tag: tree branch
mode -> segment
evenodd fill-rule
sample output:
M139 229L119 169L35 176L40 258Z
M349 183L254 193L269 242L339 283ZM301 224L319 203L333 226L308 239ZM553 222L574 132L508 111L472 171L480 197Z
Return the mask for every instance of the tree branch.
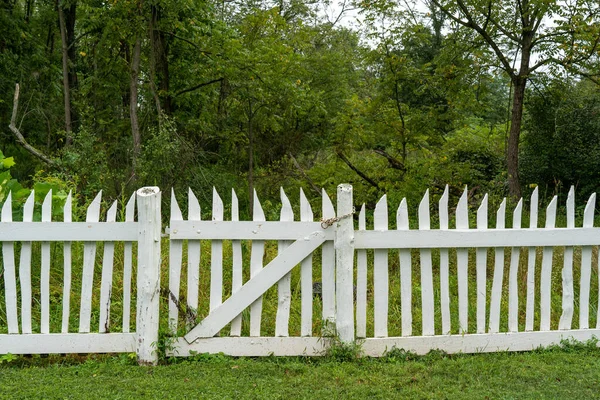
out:
M313 180L311 179L300 165L296 159L291 152L288 152L288 155L294 165L305 179L306 179L309 184L311 188L315 193L319 195L321 194L321 190L317 187Z
M336 153L339 158L351 169L355 172L363 179L372 186L378 189L380 189L379 185L373 180L366 175L351 163L348 159L342 152L341 150L336 150Z
M57 163L46 155L29 144L16 126L16 118L18 109L19 93L19 85L17 82L15 89L14 101L13 106L13 110L9 127L22 147L30 153L45 163L53 166L57 166Z
M389 163L392 168L400 170L404 172L406 172L406 168L404 164L399 160L392 156L384 150L382 149L374 149L373 151L377 154L382 156L387 159Z
M223 81L224 77L220 77L222 78L215 79L208 82L205 82L197 85L190 88L185 89L175 94L175 97L179 96L183 94L187 93L212 84Z

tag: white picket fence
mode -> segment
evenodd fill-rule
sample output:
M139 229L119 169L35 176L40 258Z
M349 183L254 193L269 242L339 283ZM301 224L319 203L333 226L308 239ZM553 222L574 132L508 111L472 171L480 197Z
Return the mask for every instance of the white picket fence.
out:
M182 356L209 351L241 356L280 355L320 355L332 343L331 334L347 343L359 340L366 355L379 356L396 347L423 354L433 349L455 352L521 351L557 343L564 339L586 340L600 335L599 303L589 304L598 297L598 250L600 228L593 228L595 195L588 200L583 217L583 227L575 227L574 189L568 193L566 228L555 228L557 198L552 199L546 210L545 228L538 228L538 190L530 198L529 227L522 227L523 201L514 208L511 228L505 228L506 202L497 210L495 228L488 227L488 197L484 198L477 212L475 229L470 228L466 189L455 208L455 229L451 229L447 187L437 206L440 229L431 229L430 202L427 191L418 208L418 229L410 229L407 202L403 199L396 212L396 229L389 230L387 196L378 201L373 214L374 229L367 229L365 205L358 213L358 231L355 227L351 185L338 186L337 213L325 191L322 196L321 219L316 222L308 198L300 190L299 219L282 188L280 221L267 221L258 196L254 193L253 221L239 221L238 198L233 190L227 220L224 203L214 190L210 222L201 219L199 199L189 190L186 220L172 192L169 229L168 328L174 338L166 347L169 355ZM116 203L107 211L107 222L99 222L100 194L88 208L87 222L71 223L70 196L64 208L65 222L50 222L50 195L44 202L41 222L32 222L33 196L26 202L23 222L12 222L11 199L5 201L0 227L7 334L0 334L0 353L137 352L141 363L156 363L155 345L158 341L160 284L160 193L158 188L144 188L137 191L138 221L134 221L134 197L127 203L124 222L116 222ZM84 241L79 331L69 332L71 281L70 242ZM123 242L123 321L118 333L111 333L109 312L112 296L114 242ZM49 268L63 269L62 330L50 332ZM40 317L31 315L31 241L41 243ZM104 242L97 333L90 333L96 242ZM50 265L50 242L62 242L64 265ZM137 292L131 295L133 243L137 241ZM271 288L277 286L276 307L265 308ZM553 261L554 247L564 247L561 267ZM552 284L553 269L562 267L562 285ZM130 331L131 303L136 302L136 330ZM21 242L18 276L15 261L15 242ZM32 332L32 319L39 322L40 332ZM320 296L313 292L315 281L320 281ZM562 295L560 308L552 299ZM315 250L322 258L313 264ZM527 261L519 264L521 253ZM579 285L572 282L579 275Z

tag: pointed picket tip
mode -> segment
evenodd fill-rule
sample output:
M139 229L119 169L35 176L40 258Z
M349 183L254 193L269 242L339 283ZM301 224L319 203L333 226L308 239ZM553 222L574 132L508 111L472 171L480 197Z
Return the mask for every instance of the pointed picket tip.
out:
M574 228L575 226L575 189L573 185L570 188L567 199L567 204L566 202L567 210L567 228Z
M327 218L331 218L336 216L335 210L332 202L325 189L322 189L322 216L324 219Z
M376 205L375 210L375 212L382 208L386 208L387 210L387 196L385 193L379 200Z
M87 209L86 216L86 220L89 222L97 221L99 217L100 206L101 202L102 194L102 190L100 190L96 196L90 204Z
M188 220L200 220L201 218L201 208L198 199L194 193L191 188L188 187Z
M42 221L45 222L49 222L51 221L52 199L52 189L50 189L46 195L43 201L42 206Z
M305 194L302 188L300 188L300 203L301 219L305 221L312 221L314 218L313 212L310 203L305 195Z
M72 191L69 191L69 193L65 201L65 203L63 207L63 218L64 222L72 222Z
M282 204L282 212L283 210L283 209L290 210L292 209L291 202L290 202L288 197L283 188L284 187L280 187L280 197Z
M254 188L253 197L253 220L256 221L265 221L265 215L256 191Z
M488 194L486 193L477 211L477 228L482 229L487 229L488 225Z
M592 193L589 198L587 203L586 204L584 212L584 217L583 226L586 227L593 227L596 198L596 193Z
M468 206L468 189L466 185L465 187L462 194L460 198L457 206L458 208L463 207L463 208Z
M438 203L439 220L440 224L440 229L448 229L449 227L448 205L449 201L449 187L450 186L446 185L443 193Z
M174 188L172 188L171 193L170 215L170 219L173 220L183 220L183 218L181 210L179 206L175 195Z
M215 187L213 185L213 197L212 216L212 220L214 221L219 220L219 221L223 220L224 204L222 200Z
M33 213L35 201L35 194L34 190L32 190L24 205L23 212L23 222L32 222L33 217Z
M419 204L419 212L420 214L421 210L426 208L428 211L430 206L429 201L429 190L428 188L425 192L423 197L420 203Z
M550 228L555 226L556 214L558 198L559 197L555 195L546 209L546 228Z
M2 207L1 216L2 223L3 222L8 222L12 221L12 193L10 190L9 192L4 203Z
M468 218L468 190L466 185L463 193L460 198L456 210L456 229L469 229Z
M234 189L232 187L231 200L231 220L234 221L239 221L239 203L237 195Z
M401 201L396 213L397 225L397 229L408 229L409 225L408 212L407 202L405 197Z
M107 212L107 216L106 221L109 222L114 222L116 221L117 207L117 201L115 200Z
M538 206L539 200L538 187L536 186L530 198L530 228L537 228L538 224Z
M365 203L363 203L360 210L359 215L359 230L366 230L366 214Z
M521 198L518 203L513 212L513 229L520 229L521 227L521 221L523 205L523 198Z
M429 193L429 189L427 189L419 205L418 210L418 215L419 229L430 229L430 213L429 208L430 204Z
M377 203L375 207L374 214L374 229L384 230L388 230L388 212L387 199L387 195L384 194Z
M126 221L133 221L134 219L135 205L136 197L135 192L133 192L128 201L126 205L126 210L125 217Z
M496 216L496 229L504 229L505 227L505 222L506 202L506 198L503 198L503 199L497 211Z

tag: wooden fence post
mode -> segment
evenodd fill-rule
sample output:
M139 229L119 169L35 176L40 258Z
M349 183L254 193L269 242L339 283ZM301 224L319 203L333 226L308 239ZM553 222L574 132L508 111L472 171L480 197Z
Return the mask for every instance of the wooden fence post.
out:
M156 345L158 341L160 284L160 277L161 213L161 195L159 187L143 187L136 192L138 205L138 219L139 223L138 240L137 291L137 319L136 323L137 339L137 357L139 365L155 365L159 359L156 350Z
M338 336L342 343L353 343L355 338L354 325L354 289L353 280L354 258L354 234L353 211L353 195L352 186L348 184L340 184L337 189L337 227L335 235L336 263L336 326Z

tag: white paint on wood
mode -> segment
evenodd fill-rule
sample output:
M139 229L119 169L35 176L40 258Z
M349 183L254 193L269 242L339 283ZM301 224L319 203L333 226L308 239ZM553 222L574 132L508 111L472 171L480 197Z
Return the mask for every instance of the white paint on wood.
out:
M468 332L468 251L465 247L457 249L457 268L458 290L459 324L459 329L460 333L464 333ZM456 229L468 229L468 207L467 200L468 192L466 186L458 203L456 213Z
M223 245L221 240L213 240L211 244L211 264L210 287L210 309L211 313L215 309L222 303L223 293ZM213 194L212 217L212 221L223 221L224 206L222 200L214 187L213 188Z
M53 222L49 224L37 222L7 222L0 231L0 241L30 241L61 242L68 241L91 242L104 241L108 240L115 241L133 241L136 239L137 223L117 222L113 223L99 222Z
M525 331L533 331L534 325L534 318L535 310L534 312L535 300L535 273L536 251L536 247L530 247L528 250L527 289L526 312L526 322ZM538 225L538 187L536 187L533 192L530 199L530 222L529 229L537 229Z
M69 329L70 309L70 302L72 279L72 265L71 242L64 242L63 249L63 299L62 322L61 333L68 333ZM72 192L70 191L65 202L63 209L63 219L66 224L72 222Z
M367 312L367 257L366 250L356 250L357 264L357 282L356 305L356 334L357 338L366 338ZM365 205L363 202L359 215L359 230L366 230L366 216Z
M559 330L567 330L571 328L574 310L574 299L573 276L573 247L565 247L564 251L562 275L562 313L559 322ZM567 228L575 228L575 199L574 186L571 186L567 199Z
M199 304L199 286L200 272L201 250L201 244L199 240L193 240L189 239L188 244L187 284L187 308L190 316L191 315L195 314ZM197 198L191 189L188 187L188 221L200 221L201 217L201 209ZM177 221L173 221L171 228L174 235L177 231L175 227Z
M17 305L16 267L15 263L14 242L7 241L2 243L3 273L6 314L6 319L9 334L15 334L19 333ZM2 223L12 221L12 194L10 191L2 207L1 216Z
M238 338L228 337L216 337L218 338L198 339L195 343L189 344L182 338L177 339L173 344L173 348L166 351L168 356L188 357L199 353L224 354L236 357L292 356L319 356L324 354L326 349L330 346L331 340L327 338L315 337L242 337Z
M275 336L289 336L289 321L291 305L291 272L286 273L278 283L278 306L276 316ZM293 221L293 211L289 200L282 187L280 189L280 194L282 206L280 213L280 221ZM290 241L284 241L280 240L278 243L278 254L282 252L290 245Z
M169 318L169 329L172 334L177 333L179 314L178 305L180 298L180 290L183 243L181 240L175 240L170 238L169 245L169 294L168 298ZM171 191L170 214L170 227L174 220L184 220L179 206L173 188Z
M336 292L336 323L337 335L342 343L352 343L355 339L353 288L354 281L353 277L354 263L354 232L353 215L354 211L353 204L353 190L351 185L345 184L340 184L337 189L337 206L338 218L336 226L335 246L336 256Z
M400 250L399 253L400 271L401 311L401 336L412 336L412 263L410 250ZM403 198L397 211L396 217L398 230L409 230L409 219L406 198Z
M389 287L388 264L388 249L380 249L374 251L374 269L373 273L374 287L374 337L388 337ZM383 195L376 205L374 213L374 229L378 231L388 231L388 217L387 196Z
M312 288L312 254L310 254L301 262L301 336L312 336L313 307L312 302L313 295ZM302 221L313 221L314 217L310 204L302 189L300 189L300 217Z
M540 331L550 331L551 311L552 275L553 249L552 247L544 247L543 251L540 284ZM546 209L546 221L545 225L547 229L555 228L555 223L557 204L557 196L554 197Z
M50 334L32 334L20 335L0 334L0 354L62 354L85 353L128 353L135 352L136 344L136 335L132 333L84 334L70 333L72 334L55 333Z
M40 284L41 319L40 324L40 333L50 333L50 250L50 243L46 241L41 243L41 261ZM52 204L52 190L50 189L44 199L42 206L42 223L47 223L51 222Z
M128 333L130 329L131 301L132 264L133 257L132 254L132 242L124 242L124 262L123 285L123 332ZM126 205L125 222L134 222L135 204L135 191L131 196Z
M500 316L500 308L501 304L504 268L504 248L500 247L501 248L495 248L495 258L490 307L489 326L489 333L495 333L499 332ZM506 199L503 200L496 214L496 232L501 232L506 236L506 231L502 232L505 228Z
M159 319L160 281L161 212L161 193L159 187L145 187L137 190L139 224L138 243L137 300L136 326L137 336L137 349L138 364L156 364L158 360L155 346L158 340Z
M322 281L322 307L323 305L322 317L324 321L332 323L335 321L335 268L336 258L334 244L333 240L329 240L322 245L322 271L321 275ZM322 216L323 220L336 217L336 213L333 204L324 189L322 191ZM323 232L326 237L335 233L335 229L327 229Z
M476 273L477 307L477 333L485 333L486 329L486 312L487 290L487 248L477 248L476 253ZM483 230L487 230L488 226L488 196L486 193L477 211L477 229Z
M100 299L99 332L102 333L110 332L110 309L113 284L114 252L114 242L104 242L104 249L102 266L101 287ZM117 202L116 200L108 210L106 220L108 222L116 222Z
M435 334L434 319L434 304L433 281L431 249L423 249L420 251L421 283L422 322L422 334L426 336ZM418 212L419 230L425 231L430 229L430 211L429 190L427 190L419 205Z
M295 242L271 261L268 265L263 268L234 295L230 297L185 336L185 340L190 344L200 337L212 337L228 323L262 295L308 255L321 245L325 239L321 232L316 232L308 237Z
M513 247L511 250L511 258L509 270L508 285L508 330L511 332L518 332L519 303L518 298L518 272L520 253L520 247ZM513 231L521 228L523 200L521 197L513 213Z
M21 292L21 315L22 333L27 334L32 334L32 295L31 272L31 265L32 245L30 241L22 242L19 265L19 277ZM32 222L35 197L34 189L32 190L24 205L23 212L23 222Z
M440 249L440 296L442 323L442 334L450 334L451 330L450 307L449 276L449 250L444 248L445 249ZM449 196L449 189L447 184L439 201L439 212L440 230L449 230L448 202Z
M91 310L92 306L93 279L96 254L96 242L84 243L84 252L82 276L82 282L80 306L79 333L90 333ZM99 222L100 207L102 191L100 191L94 199L87 209L86 222Z
M589 310L592 257L592 246L584 246L582 249L580 282L579 305L579 329L589 329ZM583 227L593 227L596 197L596 193L593 193L588 200L584 212L583 223Z
M255 278L263 268L263 261L265 245L263 240L253 240L252 242L250 266L250 273L251 279ZM250 307L250 337L256 337L260 336L262 308L262 295L255 300ZM265 216L258 197L256 191L254 191L253 212L253 221L265 221Z
M243 283L242 268L243 267L241 240L232 240L232 295L236 293L241 288ZM231 218L232 221L239 221L239 205L237 196L234 190L232 188ZM242 320L242 316L238 315L232 322L231 325L230 336L241 336Z
M174 221L171 227L170 235L172 239L219 240L282 240L291 241L300 239L321 228L321 222L275 221L238 221L234 222L230 221L204 221L200 222L182 221ZM334 234L334 229L324 229L323 232L328 240L333 240Z

